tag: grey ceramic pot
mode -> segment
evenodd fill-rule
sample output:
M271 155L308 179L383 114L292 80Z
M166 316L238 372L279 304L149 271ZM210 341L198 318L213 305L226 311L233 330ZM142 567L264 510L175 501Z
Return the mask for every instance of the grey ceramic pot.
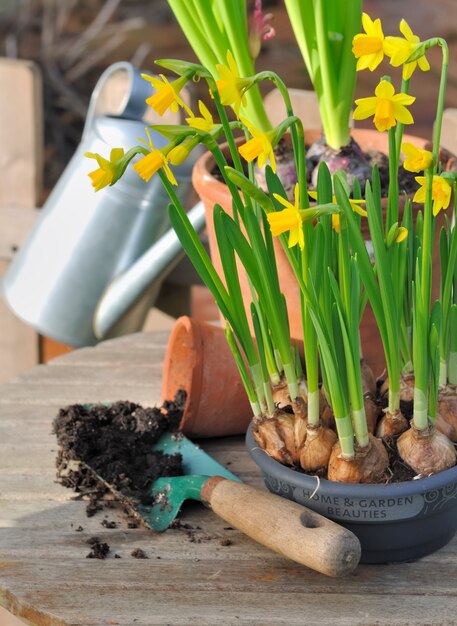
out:
M246 444L249 454L261 469L267 488L272 492L292 500L320 513L347 528L359 538L362 548L362 563L384 563L413 560L437 550L450 541L457 529L457 467L427 478L388 485L357 485L335 482L317 478L285 466L271 458L258 445L252 437L252 422L246 436Z

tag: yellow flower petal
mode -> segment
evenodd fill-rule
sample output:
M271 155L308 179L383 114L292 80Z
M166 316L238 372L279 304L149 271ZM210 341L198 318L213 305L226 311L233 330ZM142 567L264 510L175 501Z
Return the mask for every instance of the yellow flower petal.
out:
M441 209L447 209L450 203L452 188L448 181L441 176L435 174L433 178L432 188L433 214L436 216ZM415 179L421 186L416 192L412 201L424 203L426 198L426 177L422 176L415 177Z
M163 165L165 161L164 155L158 150L154 150L137 162L133 166L135 170L142 179L148 182L151 178Z
M408 230L404 227L399 227L397 231L397 235L395 241L396 243L400 243L406 239L408 235Z
M404 142L401 146L402 152L407 156L402 166L408 171L415 172L419 172L429 168L432 163L432 155L429 151L419 148L408 142Z
M414 102L415 98L404 93L395 94L395 90L392 84L386 80L382 80L376 87L374 97L362 98L355 101L357 107L353 114L353 119L358 120L366 119L372 115L374 116L373 121L378 131L382 132L395 126L398 121L404 124L409 124L413 122L412 114L404 107Z
M216 86L220 96L222 105L232 106L236 115L239 116L239 110L241 106L246 106L246 98L244 93L252 84L251 80L239 77L238 70L232 53L228 49L226 58L227 58L228 67L221 64L216 64L216 69L220 75L220 79L216 81Z
M298 184L295 184L294 195L295 205L277 194L273 194L276 199L286 208L280 211L274 212L270 212L267 216L271 231L273 236L278 236L289 231L288 247L293 247L298 244L302 250L304 246L303 219L299 207L300 192Z

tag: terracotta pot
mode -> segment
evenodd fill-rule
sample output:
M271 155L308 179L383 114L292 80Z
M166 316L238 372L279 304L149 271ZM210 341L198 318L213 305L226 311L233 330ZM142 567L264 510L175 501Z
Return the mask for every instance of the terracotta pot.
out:
M187 398L180 429L189 437L198 438L244 434L252 416L251 408L232 354L229 348L222 328L183 316L176 321L171 333L166 352L163 371L162 400L173 400L178 389L186 390Z
M216 203L222 206L231 215L232 200L226 185L214 178L211 173L215 164L212 153L205 153L195 164L193 172L193 183L195 188L205 205L207 229L212 261L220 277L224 280L222 267L217 245L213 221L213 208ZM294 340L302 340L302 327L299 298L299 290L296 279L279 242L276 238L274 243L281 289L285 296L287 302L291 335ZM372 310L368 303L361 325L361 338L364 357L376 376L381 375L385 369L384 355L381 341ZM388 153L388 135L374 130L366 129L352 129L353 138L361 145L363 151L376 150ZM246 310L250 319L249 307L251 300L250 288L244 271L240 270L240 281L245 303ZM321 136L321 130L305 131L305 139L307 144L311 144ZM404 141L408 141L419 147L423 148L427 142L424 139L404 134ZM438 253L434 259L434 276L439 270L439 258ZM363 220L363 234L367 240L369 236L367 222ZM439 225L437 225L435 236L435 249L438 250Z

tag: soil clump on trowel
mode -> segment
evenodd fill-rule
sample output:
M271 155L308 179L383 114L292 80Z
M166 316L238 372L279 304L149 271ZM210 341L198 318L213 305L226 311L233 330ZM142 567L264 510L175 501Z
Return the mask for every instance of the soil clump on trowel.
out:
M152 450L152 446L164 432L176 430L181 420L185 402L185 392L178 392L174 401L165 401L162 407L146 408L128 401L120 401L110 405L87 405L75 404L61 409L53 422L53 430L57 437L59 447L56 460L58 482L78 493L78 497L89 500L86 511L89 517L109 503L105 498L108 491L106 483L133 505L148 503L150 485L159 477L183 475L181 454L168 455L160 451Z

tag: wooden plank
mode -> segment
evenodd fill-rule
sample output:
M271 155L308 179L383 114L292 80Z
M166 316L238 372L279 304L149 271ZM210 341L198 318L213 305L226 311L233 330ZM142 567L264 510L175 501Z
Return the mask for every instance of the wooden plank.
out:
M0 207L7 207L0 212L0 279L7 267L5 259L10 259L14 248L22 243L35 217L32 208L37 206L42 191L43 125L41 76L36 65L28 61L0 59L0 93L8 94L8 98L2 98L0 102L0 135L2 147L0 154ZM38 360L38 341L36 333L21 321L1 302L0 307L0 382L5 381L19 372L34 365Z
M305 130L316 129L321 128L321 122L318 104L317 96L314 91L298 89L289 89L289 93L295 115L301 119ZM274 89L267 94L264 100L267 113L272 124L276 125L283 121L287 115L283 98L278 89Z
M35 207L41 193L43 164L42 157L43 135L42 90L41 77L37 66L29 61L0 58L0 93L9 95L1 99L0 106L0 135L2 142L2 149L0 153L0 176L4 183L0 184L0 206L23 208Z
M457 155L457 108L449 108L444 110L441 137L441 146Z
M16 317L10 310L2 299L0 299L0 383L4 382L15 376L19 372L32 367L38 362L38 337L35 331ZM7 264L4 260L0 260L0 280L7 268Z
M39 215L39 210L34 208L23 208L0 206L0 259L11 261L16 251L24 242L27 236L34 225Z

